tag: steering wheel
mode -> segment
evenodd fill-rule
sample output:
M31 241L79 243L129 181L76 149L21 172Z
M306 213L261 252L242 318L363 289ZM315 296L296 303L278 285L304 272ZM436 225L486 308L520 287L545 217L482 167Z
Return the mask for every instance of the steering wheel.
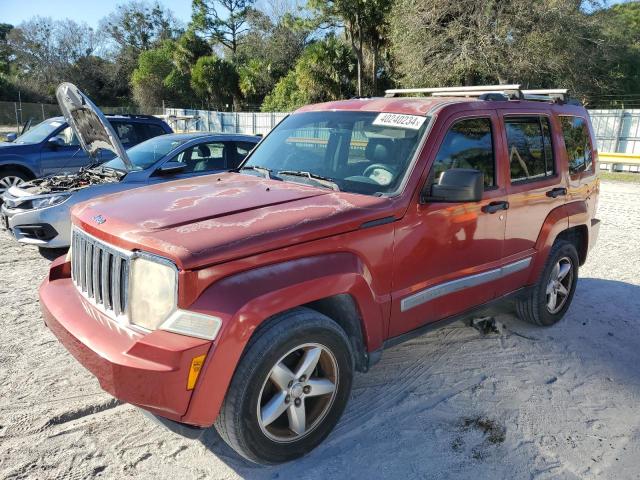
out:
M373 180L377 183L381 185L389 185L393 180L395 173L393 169L387 165L378 163L367 166L362 175L369 178Z

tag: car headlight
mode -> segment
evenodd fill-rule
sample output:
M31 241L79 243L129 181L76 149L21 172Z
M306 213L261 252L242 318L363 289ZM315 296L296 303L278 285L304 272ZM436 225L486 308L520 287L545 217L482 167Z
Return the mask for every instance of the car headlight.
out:
M177 308L177 269L172 263L159 257L149 256L139 256L132 259L129 289L129 319L130 323L148 330L155 330L159 329L190 336L211 340L215 339L221 325L221 320L216 317Z
M45 197L31 200L31 204L33 209L39 209L48 207L56 205L62 203L70 197L70 194L65 194L61 195L52 195Z

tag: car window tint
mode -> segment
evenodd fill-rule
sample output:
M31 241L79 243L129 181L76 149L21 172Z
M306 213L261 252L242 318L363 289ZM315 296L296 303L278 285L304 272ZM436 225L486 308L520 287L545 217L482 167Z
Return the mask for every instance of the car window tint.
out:
M534 116L536 117L505 117L505 123L510 166L511 182L515 183L534 180L540 180L554 175L554 163L549 120L545 117Z
M585 171L593 171L593 154L586 122L581 117L567 116L560 117L569 165L569 170L571 174L576 174Z
M182 173L206 172L223 170L227 168L225 159L227 146L221 142L206 143L199 144L189 148L179 154L173 161L185 163L186 167Z
M247 142L236 142L236 156L235 161L233 165L229 165L228 168L237 168L240 164L246 157L250 151L254 148L256 144Z
M474 118L461 120L452 125L443 140L435 160L432 172L432 180L435 184L443 172L452 168L478 169L483 174L485 188L495 187L495 160L492 133L491 118Z
M134 145L140 142L135 131L133 124L129 123L121 122L111 122L112 125L118 137L123 145Z
M166 133L163 128L158 125L151 124L147 124L146 126L145 124L146 130L146 139L151 138L162 135Z

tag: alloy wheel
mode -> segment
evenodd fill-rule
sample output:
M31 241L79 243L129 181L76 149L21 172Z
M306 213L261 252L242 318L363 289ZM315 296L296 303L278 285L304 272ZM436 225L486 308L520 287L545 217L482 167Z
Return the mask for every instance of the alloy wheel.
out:
M17 176L7 176L0 178L0 195L7 191L7 190L13 186L17 186L25 182L23 179Z
M264 382L258 398L257 415L259 425L263 433L274 442L286 443L298 440L312 432L323 420L333 404L338 388L338 365L334 355L328 348L320 344L308 343L294 348L280 358L272 368Z
M573 273L573 265L571 261L568 257L561 257L552 270L546 290L547 308L551 314L555 314L559 312L567 302L572 286L574 276Z

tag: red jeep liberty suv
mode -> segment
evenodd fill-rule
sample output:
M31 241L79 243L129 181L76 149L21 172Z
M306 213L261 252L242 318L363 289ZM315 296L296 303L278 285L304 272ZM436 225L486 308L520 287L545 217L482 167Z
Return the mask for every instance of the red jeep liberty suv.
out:
M357 99L306 106L287 117L256 147L238 171L175 181L114 194L74 207L72 247L68 255L55 261L39 291L46 324L73 356L97 377L103 389L121 400L140 407L171 428L190 436L214 424L223 439L243 457L258 463L277 463L297 458L317 446L338 422L349 397L354 371L367 371L388 347L447 322L479 314L500 305L515 305L520 318L544 327L559 322L571 304L581 266L597 237L599 221L595 219L599 189L596 145L587 111L558 90L526 91L516 85L498 86L388 91L386 98ZM68 105L68 114L78 121L91 121L91 109L82 102Z

